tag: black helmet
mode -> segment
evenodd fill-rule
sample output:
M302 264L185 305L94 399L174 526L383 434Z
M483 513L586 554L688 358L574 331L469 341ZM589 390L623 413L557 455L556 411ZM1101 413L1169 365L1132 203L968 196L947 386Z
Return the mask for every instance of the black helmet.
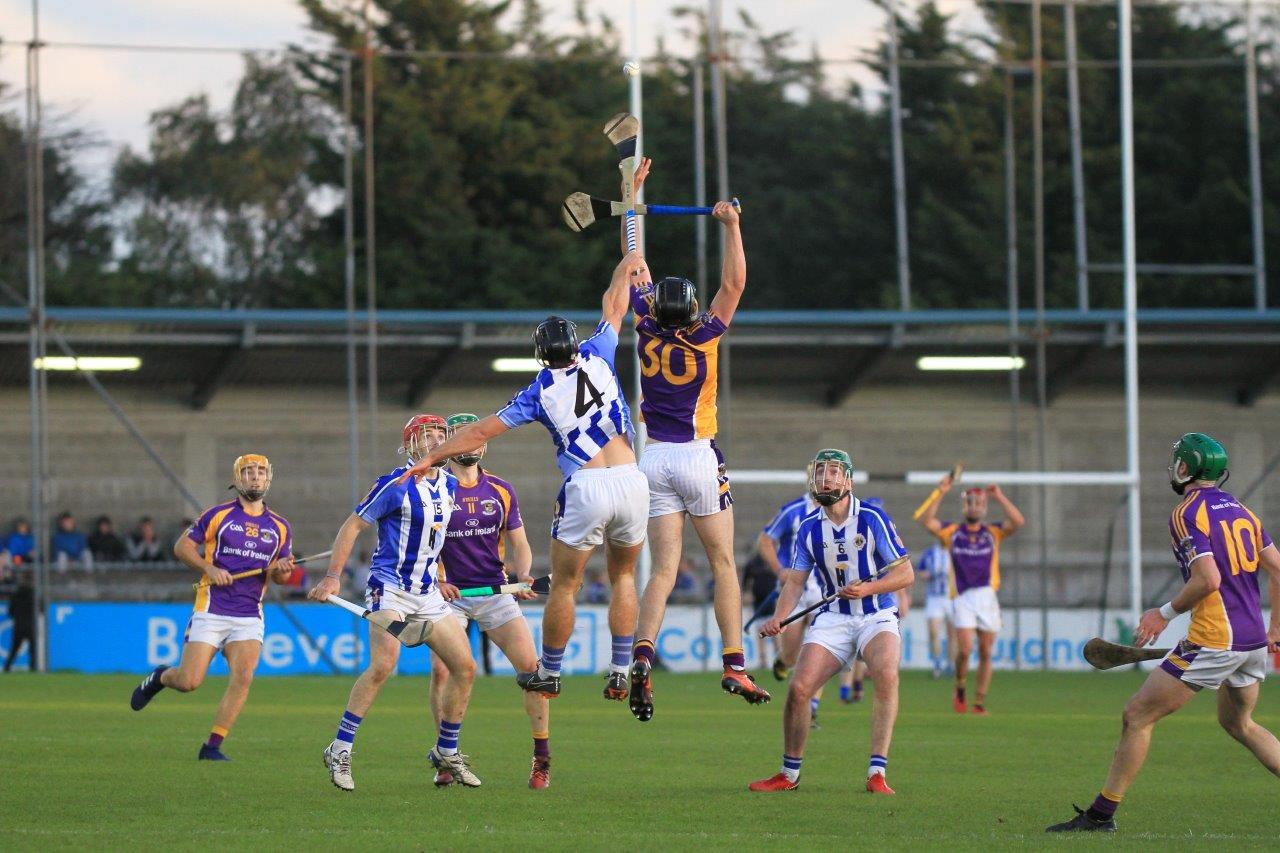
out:
M653 303L653 317L660 326L667 328L680 328L690 325L698 315L699 309L695 288L692 282L684 278L669 276L658 282L654 288Z
M563 317L551 316L539 324L532 335L535 348L535 358L543 365L550 368L563 368L569 366L578 354L578 342L575 324Z

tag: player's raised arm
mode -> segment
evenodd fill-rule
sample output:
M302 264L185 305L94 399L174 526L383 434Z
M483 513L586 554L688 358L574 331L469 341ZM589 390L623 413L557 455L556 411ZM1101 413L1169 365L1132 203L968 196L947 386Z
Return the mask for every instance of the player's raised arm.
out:
M723 262L720 286L710 306L712 312L726 325L731 322L745 289L747 275L745 254L740 227L740 213L729 201L719 201L713 209L713 217L723 224L725 231L725 254Z
M952 477L949 472L942 480L936 490L937 494L936 498L927 504L923 514L919 519L920 523L931 533L940 537L943 525L936 516L943 499L952 486Z
M630 306L632 283L651 279L645 260L638 252L629 252L624 256L615 269L611 282L602 299L602 319L612 327L616 334L620 331L622 320Z
M649 175L652 163L651 157L642 159L636 169L634 177L633 191L638 198L645 181ZM621 230L620 237L621 253L625 255L628 252L626 218L625 216L620 219ZM623 201L625 201L626 187L625 182L622 186Z
M1025 519L1021 512L1008 498L997 484L992 484L987 487L987 493L1000 504L1005 513L1005 517L1001 524L1001 528L1006 536L1011 535L1020 529L1025 525Z
M453 436L438 447L426 454L418 463L401 475L399 482L405 482L411 477L420 477L454 456L464 455L476 450L493 438L507 431L509 427L497 415L490 415L455 432Z

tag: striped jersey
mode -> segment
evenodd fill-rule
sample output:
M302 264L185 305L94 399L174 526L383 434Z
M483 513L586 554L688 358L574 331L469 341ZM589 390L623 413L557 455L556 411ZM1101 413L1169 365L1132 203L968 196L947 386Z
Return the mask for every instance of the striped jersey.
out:
M215 566L234 574L255 569L264 569L274 561L292 555L291 526L283 517L265 507L262 513L254 515L246 511L238 499L206 509L186 532L187 537L202 548L202 556ZM202 577L197 588L194 610L224 616L261 618L267 580L264 575L237 579L227 586L211 586L207 577Z
M480 468L477 482L470 487L459 482L455 496L455 507L447 526L447 538L441 554L446 581L461 588L507 583L504 566L504 535L506 531L519 529L523 524L515 491L511 484Z
M397 482L409 467L404 466L380 477L354 511L357 516L378 529L378 540L370 567L370 586L391 586L414 594L425 594L434 582L449 520L454 509L454 497L457 486L457 479L444 468L439 468L433 480L411 478L404 483Z
M950 558L948 553L940 544L933 544L921 554L916 569L926 577L926 598L949 598L951 594L950 577Z
M952 569L952 582L951 593L953 597L970 589L989 586L994 590L998 590L1000 585L999 551L1001 543L1007 534L1000 525L983 523L973 524L954 522L944 522L937 536L950 553Z
M779 564L784 567L791 567L796 538L801 522L819 506L808 493L782 506L776 515L765 527L763 532L775 543Z
M908 553L891 519L883 509L871 506L852 497L849 514L844 524L836 526L821 507L806 516L799 528L790 569L813 573L824 598L856 580L871 580L880 576L892 565L906 558ZM818 613L833 612L848 615L867 615L896 608L895 593L883 593L856 600L837 599L819 608Z
M711 311L703 311L689 327L678 329L663 328L651 315L654 284L647 282L631 290L631 304L634 314L640 370L641 398L640 408L648 438L655 441L684 442L715 437L717 430L718 346L728 326Z
M608 322L602 321L596 328L592 336L579 345L579 356L570 366L563 368L543 368L532 383L516 395L496 416L510 429L536 421L546 426L555 445L558 465L566 479L595 456L613 438L624 435L634 443L634 434L629 410L618 379L614 363L619 334Z
M1191 643L1211 649L1239 651L1255 650L1267 644L1257 577L1261 551L1273 543L1258 517L1232 495L1216 487L1190 489L1172 513L1169 526L1174 554L1178 561L1184 581L1189 579L1191 562L1210 554L1216 563L1221 580L1219 589L1204 597L1193 607L1187 639Z

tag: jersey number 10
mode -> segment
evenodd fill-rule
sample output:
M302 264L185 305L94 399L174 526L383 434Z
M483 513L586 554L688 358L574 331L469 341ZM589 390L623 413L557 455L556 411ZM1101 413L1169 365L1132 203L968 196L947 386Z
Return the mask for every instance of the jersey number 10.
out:
M1261 537L1257 535L1254 525L1247 518L1237 518L1230 525L1224 520L1219 521L1233 575L1238 575L1242 569L1247 573L1256 572L1259 562L1258 545Z

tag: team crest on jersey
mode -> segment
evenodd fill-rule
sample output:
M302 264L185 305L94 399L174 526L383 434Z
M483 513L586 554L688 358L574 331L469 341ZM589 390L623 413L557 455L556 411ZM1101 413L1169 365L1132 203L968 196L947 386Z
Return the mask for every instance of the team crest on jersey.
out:
M1198 555L1193 542L1190 536L1182 539L1179 543L1179 549L1184 559L1188 564L1196 559Z
M478 527L480 523L478 519L472 518L468 518L465 523L467 527L473 528Z
M259 536L260 530L257 523L250 522L246 522L244 531L246 536L255 538Z
M480 513L487 516L496 514L498 510L497 500L492 499L485 499L480 502Z
M852 542L855 548L859 550L863 549L866 544L866 537L860 533L854 535Z

